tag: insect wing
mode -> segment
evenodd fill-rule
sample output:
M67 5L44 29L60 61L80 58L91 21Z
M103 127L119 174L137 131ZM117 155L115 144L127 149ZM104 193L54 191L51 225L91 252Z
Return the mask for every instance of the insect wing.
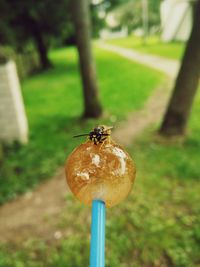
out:
M73 136L74 138L78 137L87 136L90 134L81 134Z

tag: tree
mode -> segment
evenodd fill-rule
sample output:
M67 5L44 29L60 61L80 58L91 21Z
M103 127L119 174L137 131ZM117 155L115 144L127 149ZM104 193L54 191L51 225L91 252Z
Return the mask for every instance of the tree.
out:
M48 46L47 42L43 33L43 29L41 26L39 21L33 16L27 13L23 13L23 14L16 18L14 22L14 24L15 22L18 26L23 27L25 37L26 35L26 33L29 32L34 42L39 55L40 63L42 69L46 69L52 66L52 65L48 57Z
M106 24L104 16L103 17L100 15L103 9L99 4L96 4L92 2L90 4L90 15L92 27L91 32L92 30L92 37L96 38L100 36L99 35L100 30L104 28Z
M1 0L0 3L0 18L1 16L0 25L0 44L3 45L12 44L14 43L13 38L13 32L11 28L9 26L9 21L11 17L10 14L8 7L7 2L6 0Z
M96 74L94 61L92 55L91 45L90 41L91 29L89 13L89 4L87 0L72 0L72 6L74 26L75 26L76 40L79 56L80 68L83 86L84 102L84 111L83 118L95 118L99 117L102 113L102 109L100 103L98 95L98 90L96 78Z
M163 135L182 135L185 133L186 125L188 121L189 115L192 105L196 91L197 91L200 74L200 27L199 29L200 21L200 0L197 0L195 7L193 25L190 37L188 41L184 55L182 61L181 67L179 72L177 78L173 92L170 100L168 106L163 122L160 129L160 133Z
M4 9L0 8L0 14L3 18L5 22L6 28L0 27L0 31L4 31L2 39L6 40L8 44L13 45L10 41L8 37L11 35L15 37L15 49L23 51L24 47L28 46L32 42L34 43L39 56L40 61L42 70L52 66L48 57L48 52L53 38L62 42L61 39L65 37L62 31L65 31L65 35L69 22L69 12L65 12L68 10L68 0L62 0L57 3L53 0L38 1L30 0L22 1L2 0L0 4ZM10 31L9 35L4 33L8 33L8 27ZM6 16L3 16L5 12ZM3 30L6 29L7 31Z
M132 30L142 27L143 21L143 13L145 10L145 17L147 21L147 15L148 17L148 21L144 22L150 27L154 26L158 26L160 22L159 15L159 8L161 0L151 0L147 1L137 0L105 0L105 10L107 10L107 12L112 12L115 18L119 25L122 25L127 27L130 34ZM148 5L148 11L147 9L147 3ZM146 7L144 10L145 5Z

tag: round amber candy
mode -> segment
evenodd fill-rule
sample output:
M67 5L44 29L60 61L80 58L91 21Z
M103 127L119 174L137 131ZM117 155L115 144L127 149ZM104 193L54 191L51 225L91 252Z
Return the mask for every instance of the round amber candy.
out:
M93 199L99 199L104 201L107 207L111 207L121 202L130 192L135 178L136 171L134 163L129 155L120 145L116 144L112 141L106 141L102 144L95 145L92 141L88 141L82 144L75 149L68 158L65 167L67 182L74 195L82 202L86 204L91 205Z

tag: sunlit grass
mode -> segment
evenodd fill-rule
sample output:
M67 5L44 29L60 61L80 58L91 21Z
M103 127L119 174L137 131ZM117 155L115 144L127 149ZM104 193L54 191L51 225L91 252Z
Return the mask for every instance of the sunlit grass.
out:
M135 49L143 53L147 53L160 56L165 57L172 59L181 59L185 47L184 43L178 42L174 42L168 43L162 42L160 38L155 36L149 37L147 39L145 43L144 42L143 38L134 36L129 36L129 37L117 39L109 40L107 40L108 43L124 47L131 49Z

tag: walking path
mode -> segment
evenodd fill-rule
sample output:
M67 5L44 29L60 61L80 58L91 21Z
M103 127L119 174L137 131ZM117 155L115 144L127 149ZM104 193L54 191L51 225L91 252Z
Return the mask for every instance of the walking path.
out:
M124 145L129 146L138 135L143 132L145 128L153 123L159 123L164 114L168 100L170 96L171 89L173 88L172 84L173 80L176 76L179 68L179 61L165 58L158 56L140 53L134 50L120 47L114 45L106 44L101 42L97 45L102 49L107 50L115 53L119 55L132 61L138 62L160 71L164 73L169 77L169 81L160 88L156 90L151 96L144 107L144 108L129 115L129 118L124 122L120 123L117 127L117 130L113 134L114 139Z
M172 87L172 83L168 81L168 84L165 84L164 88L162 87L156 90L155 91L148 100L143 108L135 112L129 114L129 116L126 121L122 122L120 122L117 126L117 130L113 132L112 136L113 136L114 140L127 147L133 144L134 139L135 139L150 125L160 123L166 109L166 106L168 102L168 100L170 96L170 92Z
M67 204L65 198L67 192L63 169L61 169L53 178L42 184L33 191L26 194L0 207L0 242L12 242L20 244L31 238L41 238L44 240L52 240L60 238L61 234L57 226L59 219ZM127 146L131 144L136 137L143 132L143 130L151 124L159 121L165 109L171 86L167 84L155 91L155 92L147 102L144 108L130 115L127 121L120 123L115 131L114 130L113 136L118 142ZM170 77L170 82L175 75L177 74L178 62L172 60L164 59L160 57L140 54L141 53L127 49L105 44L98 45L103 49L105 49L114 52L130 60L136 61L164 72Z
M65 197L68 190L64 175L64 170L62 167L53 178L46 181L39 185L36 189L25 194L12 201L7 203L0 207L0 243L9 242L20 243L25 242L29 239L39 238L50 241L57 238L58 232L57 223L59 220L62 211L66 208L66 204Z
M98 46L102 49L117 53L121 56L133 61L138 62L145 65L160 71L166 74L172 78L176 77L177 72L179 67L179 62L176 60L169 59L154 55L140 53L137 51L133 49L129 49L120 47L113 45L100 42L99 41Z

